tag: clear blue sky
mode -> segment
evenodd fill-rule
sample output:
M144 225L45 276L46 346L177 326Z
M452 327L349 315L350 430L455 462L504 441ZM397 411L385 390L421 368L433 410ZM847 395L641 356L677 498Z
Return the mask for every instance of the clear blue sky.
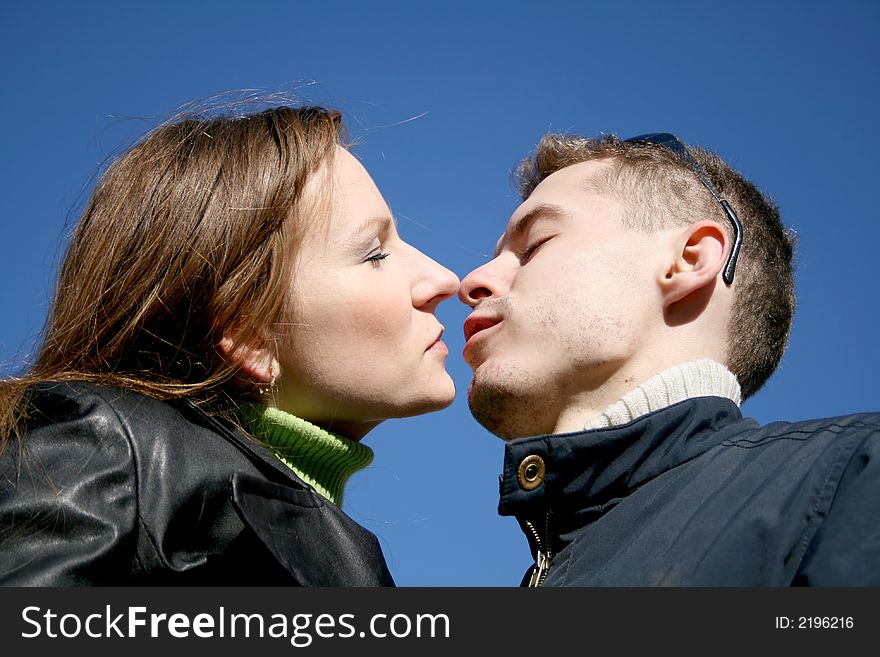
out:
M761 1L469 2L214 1L87 2L1 0L2 68L0 278L0 370L9 372L23 363L42 324L67 224L76 220L98 165L183 103L235 90L298 91L304 100L340 107L360 145L356 150L396 214L403 237L462 275L484 262L517 200L509 172L547 130L628 135L666 130L717 151L773 197L799 236L798 305L789 352L766 388L743 406L745 413L763 422L877 410L878 334L877 250L880 232L876 195L880 133L876 128L880 63L880 4L872 0L828 2ZM344 508L379 537L399 585L514 586L531 562L525 539L513 520L495 515L503 444L471 420L464 397L470 372L461 359L464 306L452 300L438 309L450 349L449 368L460 394L451 408L437 414L385 423L365 439L377 454L373 465L352 479Z

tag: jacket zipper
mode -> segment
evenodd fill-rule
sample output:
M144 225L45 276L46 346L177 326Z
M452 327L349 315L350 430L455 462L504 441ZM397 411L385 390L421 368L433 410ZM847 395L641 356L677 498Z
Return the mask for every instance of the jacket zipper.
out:
M528 528L534 539L537 550L536 551L535 564L532 569L531 575L528 583L528 587L541 587L548 573L552 559L552 555L550 543L550 513L545 514L545 535L547 540L543 541L539 532L531 521L526 520L525 524Z

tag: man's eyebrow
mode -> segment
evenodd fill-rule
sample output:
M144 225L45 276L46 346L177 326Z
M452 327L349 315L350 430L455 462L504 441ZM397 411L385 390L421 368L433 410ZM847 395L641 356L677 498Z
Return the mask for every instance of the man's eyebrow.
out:
M493 257L497 257L506 244L519 238L528 231L531 225L539 219L558 219L566 216L566 212L563 207L552 204L540 204L522 216L506 229L504 233L499 240L494 253Z

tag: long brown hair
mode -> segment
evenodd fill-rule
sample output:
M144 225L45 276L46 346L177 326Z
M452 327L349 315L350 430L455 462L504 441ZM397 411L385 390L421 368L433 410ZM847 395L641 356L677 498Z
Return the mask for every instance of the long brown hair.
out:
M302 191L310 176L333 157L343 129L339 112L323 108L279 106L250 114L206 117L180 116L156 128L111 164L101 177L69 243L34 364L28 373L0 381L0 451L18 430L27 411L25 390L36 383L79 380L121 387L164 399L188 397L215 413L229 414L237 403L255 396L257 388L239 377L237 368L217 350L224 331L232 330L242 343L263 339L280 316L298 241L312 213Z

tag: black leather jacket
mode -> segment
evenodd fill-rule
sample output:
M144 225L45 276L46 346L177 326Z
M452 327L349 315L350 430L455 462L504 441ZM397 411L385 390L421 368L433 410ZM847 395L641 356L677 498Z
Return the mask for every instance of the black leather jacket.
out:
M385 586L394 584L376 537L303 482L269 450L230 425L206 414L190 402L164 402L136 393L84 383L41 385L32 390L34 412L22 441L10 443L0 457L0 584L33 586L230 585Z

